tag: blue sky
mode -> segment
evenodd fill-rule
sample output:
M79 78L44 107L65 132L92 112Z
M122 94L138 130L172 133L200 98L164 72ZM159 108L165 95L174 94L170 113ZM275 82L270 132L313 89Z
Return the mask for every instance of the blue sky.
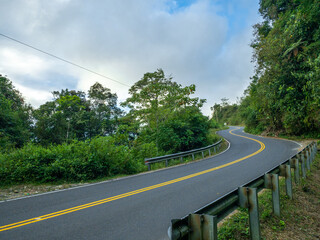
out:
M0 14L2 18L0 25L0 33L4 34L56 55L131 86L142 77L144 73L156 71L157 68L162 68L167 75L172 75L173 80L183 85L195 84L197 96L207 99L207 103L203 108L203 113L210 115L210 107L225 97L234 102L241 96L249 83L254 67L251 61L252 51L249 45L252 38L252 26L260 21L258 10L258 0L178 0L174 1L162 0L111 0L105 1L47 0L12 0L1 2ZM52 98L51 91L67 88L86 91L97 81L117 93L120 102L128 97L128 87L77 68L4 38L0 36L0 74L8 76L31 104L36 107Z
M217 0L213 1L209 1L213 4L217 6L217 14L224 17L228 19L228 36L229 38L243 30L248 27L248 23L250 25L252 19L249 18L253 17L256 18L258 13L258 1L242 0ZM197 2L197 0L176 0L176 6L175 10L179 10L184 9ZM254 11L257 14L253 14Z

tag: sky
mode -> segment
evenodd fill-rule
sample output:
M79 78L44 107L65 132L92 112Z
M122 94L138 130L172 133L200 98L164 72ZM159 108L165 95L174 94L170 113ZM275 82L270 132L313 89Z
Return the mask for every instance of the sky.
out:
M167 76L172 76L173 80L184 86L196 84L196 96L208 100L201 110L206 116L211 114L210 107L216 103L220 103L222 98L228 98L230 103L235 103L247 87L254 72L254 65L251 61L252 57L252 50L249 45L253 37L253 25L261 21L258 11L258 0L95 0L89 1L79 0L0 0L0 33L108 77L102 77L27 47L0 35L0 74L8 77L29 103L36 108L48 101L52 100L52 91L64 89L87 91L97 81L118 95L118 101L122 103L128 96L128 88L141 79L146 72L153 72L162 67Z

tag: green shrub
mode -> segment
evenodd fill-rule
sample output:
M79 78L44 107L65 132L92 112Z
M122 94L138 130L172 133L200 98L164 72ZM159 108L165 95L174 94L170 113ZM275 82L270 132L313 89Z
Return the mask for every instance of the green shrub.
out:
M2 185L26 182L45 182L68 181L81 181L112 176L120 174L133 174L143 170L143 160L145 156L150 156L154 151L155 146L146 144L139 148L129 149L129 147L121 145L116 145L113 137L99 137L87 142L75 141L69 144L64 144L52 146L46 148L35 144L29 144L20 149L4 154L0 154L0 180Z

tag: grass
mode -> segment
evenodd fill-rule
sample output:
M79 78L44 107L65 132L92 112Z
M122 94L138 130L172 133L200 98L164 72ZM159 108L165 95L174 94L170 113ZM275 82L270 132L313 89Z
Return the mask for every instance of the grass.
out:
M280 180L280 195L281 217L275 216L272 212L272 199L270 190L263 190L259 195L259 208L261 233L262 239L270 240L299 240L303 239L318 240L320 239L320 160L320 154L317 154L316 158L312 165L311 172L308 172L306 179L302 179L299 185L293 185L293 200L290 200L285 194L285 185L283 177ZM246 209L239 209L237 212L223 222L218 230L218 239L238 240L249 239L249 233L248 214Z

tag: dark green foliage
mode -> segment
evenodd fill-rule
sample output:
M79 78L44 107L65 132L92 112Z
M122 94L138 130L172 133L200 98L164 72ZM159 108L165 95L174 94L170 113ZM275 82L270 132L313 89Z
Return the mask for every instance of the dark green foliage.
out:
M254 50L253 58L257 64L255 74L239 105L233 107L216 104L213 108L215 117L224 121L239 120L245 123L247 130L254 133L265 131L273 134L302 135L316 137L320 137L320 2L316 0L261 0L259 10L265 21L254 26L254 39L251 45ZM231 117L226 114L229 110Z
M25 104L23 99L19 91L15 89L12 83L9 79L5 77L0 75L0 151L7 151L15 147L20 147L29 140L29 138L31 135L31 107Z
M228 99L225 98L221 99L222 103L220 104L216 104L210 109L213 111L212 120L220 124L220 125L224 125L225 123L228 125L241 125L242 123L242 119L240 115L239 109L239 105L235 104L230 105L228 102Z
M177 111L173 114L164 122L160 124L159 129L159 133L158 137L159 143L159 148L165 151L170 152L179 152L197 148L204 146L209 145L207 138L207 134L209 127L209 123L207 117L203 116L199 109L195 107L187 107Z
M75 139L80 140L90 139L96 136L105 136L114 134L118 125L118 118L122 115L122 111L117 106L117 95L111 93L110 89L103 87L100 83L95 83L88 92L88 99L86 98L86 94L84 92L71 90L70 92L69 89L53 92L54 100L41 105L38 109L34 111L33 115L36 120L36 124L34 128L35 137L35 141L45 146L52 144L60 144L65 142L69 142Z
M184 87L173 81L171 77L165 77L164 72L160 69L153 73L146 73L143 78L132 86L129 91L131 95L123 105L128 107L132 110L126 115L117 107L117 95L97 82L89 90L87 96L84 92L67 89L53 92L53 100L42 105L32 112L33 125L29 119L32 111L27 112L20 94L13 87L11 81L5 78L0 78L5 84L1 85L0 106L0 142L3 148L0 157L0 182L4 185L29 182L83 181L122 174L132 174L145 170L144 159L160 155L201 147L217 141L216 135L208 131L210 126L217 127L218 123L211 121L201 113L200 108L206 100L190 97L195 91L195 85ZM24 133L23 126L32 127L33 131L33 136ZM24 141L18 142L20 137L25 137Z
M140 144L152 142L156 143L157 151L172 153L173 152L188 150L194 148L200 147L207 144L206 134L208 127L208 119L201 113L200 108L206 100L190 97L195 91L195 85L184 87L173 81L171 77L166 77L162 69L159 69L152 73L148 73L144 74L143 78L134 84L129 90L130 97L121 105L130 107L130 111L126 118L132 119L126 123L132 126L141 126L136 128L137 143ZM156 152L154 156L159 155L161 152Z
M65 181L82 181L121 174L132 174L141 171L144 167L143 163L144 157L149 157L153 154L154 146L146 145L130 149L124 145L117 146L114 137L98 137L89 142L74 141L71 143L47 147L47 148L33 144L27 144L22 148L10 153L0 155L0 181L3 185L7 184L27 182L40 182Z
M253 129L266 129L269 131L298 135L304 134L308 135L319 136L320 132L320 102L319 98L320 78L319 74L320 44L320 2L315 0L303 0L305 1L262 0L260 3L260 11L265 20L262 24L255 25L255 39L252 44L255 52L254 57L257 63L256 73L250 86L247 91L247 98L249 99L252 112L247 114L247 127Z

